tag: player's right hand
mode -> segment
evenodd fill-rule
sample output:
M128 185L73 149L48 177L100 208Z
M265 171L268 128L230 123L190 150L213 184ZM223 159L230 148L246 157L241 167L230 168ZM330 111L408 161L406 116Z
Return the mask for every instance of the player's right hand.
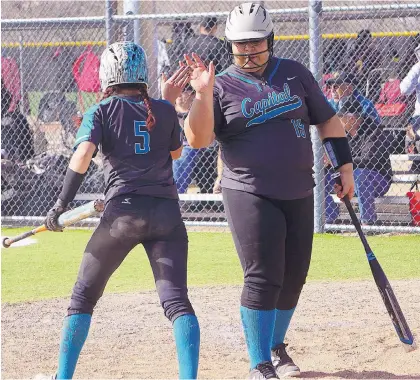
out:
M341 185L337 184L334 185L334 189L340 199L347 195L350 200L354 197L355 187L354 177L353 172L353 164L350 163L342 165L339 169Z
M55 205L48 212L45 220L44 223L47 229L51 231L58 232L62 232L63 228L58 224L58 220L59 216L65 212L66 210L64 206L58 201L57 201Z
M213 93L213 88L215 80L215 70L214 63L210 62L208 69L206 66L198 55L192 52L191 57L188 55L184 55L186 63L191 69L192 71L190 84L196 92L198 94L204 94L202 95Z
M181 94L183 90L187 84L190 80L191 74L191 70L189 66L181 65L179 69L168 79L166 75L163 72L161 79L161 91L162 99L169 101L173 105L175 105L176 100Z

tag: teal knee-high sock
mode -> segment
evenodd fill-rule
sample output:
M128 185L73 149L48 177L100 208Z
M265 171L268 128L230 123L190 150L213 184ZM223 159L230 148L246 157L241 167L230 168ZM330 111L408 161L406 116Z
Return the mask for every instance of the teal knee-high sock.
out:
M254 310L241 306L240 310L242 322L250 360L251 369L255 368L260 363L267 361L271 361L271 345L274 327L275 317L275 310Z
M78 359L79 355L86 340L90 326L91 318L91 314L74 314L65 318L63 325L60 347L58 364L57 379L72 379Z
M195 315L189 314L178 317L173 324L173 328L177 352L179 368L179 379L197 379L199 357L200 335L199 323Z
M276 316L274 328L273 338L271 348L274 348L280 344L284 343L285 336L287 331L294 312L295 308L287 310L282 310L276 309Z

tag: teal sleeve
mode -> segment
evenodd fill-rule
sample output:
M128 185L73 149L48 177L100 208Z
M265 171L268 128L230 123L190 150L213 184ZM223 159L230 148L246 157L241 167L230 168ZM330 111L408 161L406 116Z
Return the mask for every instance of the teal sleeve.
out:
M76 150L79 144L86 141L93 143L97 148L102 141L102 135L103 123L101 110L99 105L94 105L84 114L82 122L80 127L77 133L73 148ZM95 153L96 156L97 149Z

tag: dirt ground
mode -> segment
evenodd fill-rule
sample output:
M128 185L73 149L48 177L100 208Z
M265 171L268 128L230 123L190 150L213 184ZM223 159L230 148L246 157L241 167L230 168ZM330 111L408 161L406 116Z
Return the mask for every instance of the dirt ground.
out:
M310 283L306 285L287 337L289 352L301 369L303 378L330 379L420 379L420 349L407 354L399 342L373 281L360 282ZM157 379L177 378L177 368L175 350L170 323L163 316L155 292L143 292L134 294L105 295L96 308L90 334L76 370L75 378L96 379L152 378ZM2 379L29 378L40 372L53 373L55 369L61 324L68 302L65 298L54 300L2 306ZM199 378L245 378L247 374L248 360L239 317L240 287L191 288L190 295L201 325L201 350ZM420 339L420 280L391 282L412 330Z

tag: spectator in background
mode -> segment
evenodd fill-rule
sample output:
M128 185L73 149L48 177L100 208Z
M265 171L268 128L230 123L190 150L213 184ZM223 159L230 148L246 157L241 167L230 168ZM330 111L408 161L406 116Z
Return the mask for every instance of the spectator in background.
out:
M214 62L216 74L226 69L230 64L230 57L222 41L215 36L217 29L217 17L205 17L200 24L200 34L191 36L186 43L186 49L185 53L195 52L201 57L204 63L208 65L212 61ZM198 154L195 156L194 177L196 183L199 188L201 193L212 193L214 184L217 177L217 162L218 146L215 141L211 146L199 150ZM205 203L206 207L212 208L217 207L209 203Z
M55 91L66 92L71 92L77 90L75 79L72 74L73 74L72 66L75 61L74 50L70 48L66 47L59 47L53 52L52 59L52 66L54 77L54 81L52 84L51 90ZM90 74L97 76L98 75L98 71L91 70ZM84 61L84 66L90 66L91 62ZM90 50L91 46L86 48ZM90 70L86 67L87 68L83 70Z
M11 112L11 113L18 109L19 103L21 99L21 83L19 67L15 59L8 57L1 56L1 69L2 91L4 87L7 90L10 97L9 104L9 109L5 111Z
M420 33L415 34L417 35L410 36L403 46L404 50L406 53L401 60L401 77L405 77L413 66L418 62L417 58L415 54L415 50L420 43Z
M182 132L183 142L183 148L181 156L178 160L173 160L173 171L174 179L179 194L187 193L188 188L194 179L201 193L210 193L213 185L215 176L217 176L215 159L217 147L209 148L195 149L190 146L187 141L184 134ZM177 112L179 123L183 129L185 119L189 111L195 96L195 92L191 86L187 85L184 89L180 97L176 98L175 109ZM198 201L194 202L190 202L189 205L182 205L183 210L193 211L194 210L199 211L205 208L214 209L218 210L219 206L211 202L203 202ZM163 80L166 80L164 75Z
M375 208L375 198L385 195L391 186L392 176L391 164L387 148L391 143L381 129L375 127L363 111L363 105L353 98L343 103L338 110L338 115L346 131L353 159L355 184L355 188L358 199L362 223L366 225L377 223L377 216ZM335 181L332 177L332 172L328 169L326 181L326 217L327 223L333 223L338 218L339 212L339 205L335 203L330 195L333 191Z
M415 91L416 95L416 100L414 113L410 121L407 132L406 141L406 145L408 151L411 145L412 149L410 153L420 153L420 43L415 50L414 53L416 57L417 61L413 66L407 75L400 84L400 89L402 94L407 96L412 95Z
M199 34L193 36L188 40L186 53L194 52L200 56L207 66L212 60L215 66L216 74L220 73L230 65L231 60L226 48L222 41L216 37L217 27L217 17L206 17L201 21Z
M208 147L200 149L200 151L196 159L197 161L194 170L194 178L197 185L200 189L200 193L212 193L214 184L217 178L217 161L219 146L217 142L213 140L213 143ZM206 202L206 206L208 205Z
M362 115L366 120L370 120L374 126L379 126L381 122L381 119L373 103L359 92L358 82L354 74L343 72L335 76L335 78L327 80L327 86L331 89L332 97L329 102L337 112L345 102L354 100L361 104L362 110Z
M346 62L348 62L344 70L353 74L356 76L359 86L359 90L364 94L366 94L367 83L369 78L369 98L374 102L376 102L379 96L381 88L381 74L378 72L371 72L375 69L379 68L382 59L382 55L375 49L371 32L366 29L359 31L356 39L350 48Z
M184 54L188 53L187 46L189 39L195 35L190 22L181 21L177 21L173 23L172 30L172 42L168 49L168 53L170 64L170 72L174 72L178 69L179 61L184 61ZM167 76L169 76L167 71Z
M157 56L157 65L158 75L160 76L163 74L168 75L170 72L170 68L171 66L169 57L168 52L166 48L166 40L157 40L156 42ZM159 93L161 84L159 81Z
M328 100L332 99L332 90L330 86L327 86L327 81L334 78L337 72L342 71L343 62L343 58L345 54L346 50L346 42L342 39L337 38L331 40L327 46L323 58L324 65L323 65L322 88L323 91Z
M347 45L345 40L340 38L336 38L331 40L330 40L328 44L323 57L324 61L323 69L325 74L330 74L341 71L343 68L343 62L345 58L345 54L347 49Z
M193 172L196 164L196 160L199 150L190 147L183 133L182 135L183 139L183 148L181 156L178 160L173 160L173 168L174 180L177 187L178 193L182 194L187 192L188 187L191 183L193 178ZM175 107L181 127L183 128L184 122L194 99L195 95L194 91L190 85L187 85L184 89L180 97L176 99Z
M24 162L34 157L35 153L33 139L33 133L31 130L28 122L24 115L20 113L19 108L17 108L12 112L9 111L13 98L12 94L7 90L2 80L1 87L1 147L2 157L15 162Z

